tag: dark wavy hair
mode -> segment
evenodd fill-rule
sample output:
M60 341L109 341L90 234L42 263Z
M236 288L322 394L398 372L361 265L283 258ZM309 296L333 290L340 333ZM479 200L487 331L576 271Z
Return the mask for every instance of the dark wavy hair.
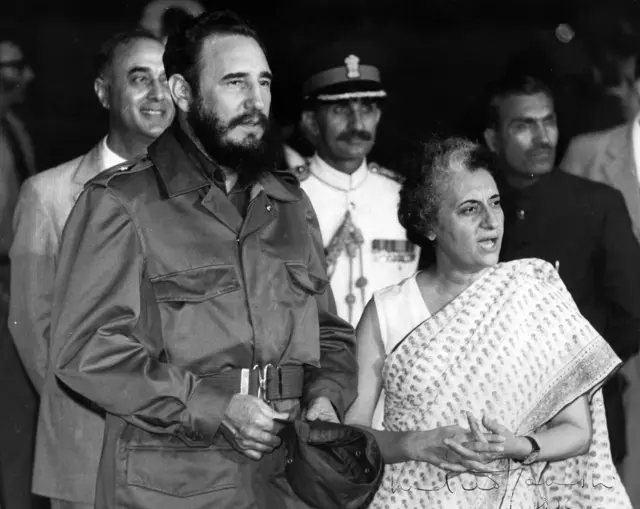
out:
M240 35L252 38L257 42L266 54L266 48L256 32L245 21L232 11L228 10L223 10L203 14L190 20L182 20L180 27L169 35L163 57L163 61L167 77L177 74L181 74L192 87L197 87L199 75L201 71L201 54L204 41L209 37L215 35Z
M492 173L495 167L495 161L493 153L483 146L468 139L460 137L450 137L448 138L435 138L423 144L421 153L414 160L413 167L409 169L409 173L401 188L398 215L401 225L406 229L409 239L422 247L424 264L428 266L435 262L435 244L426 238L436 225L443 192L452 172L461 168L469 172L480 170L486 170Z

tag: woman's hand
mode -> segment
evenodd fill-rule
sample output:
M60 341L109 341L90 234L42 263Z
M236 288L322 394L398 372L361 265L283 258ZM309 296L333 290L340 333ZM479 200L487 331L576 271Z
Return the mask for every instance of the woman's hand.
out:
M482 473L488 472L486 464L498 460L506 458L515 459L523 459L530 452L531 446L528 440L523 437L516 436L507 428L494 419L484 416L482 420L482 426L495 435L504 437L502 451L495 451L487 450L486 433L482 432L479 422L472 414L468 412L468 421L473 439L465 442L448 438L444 441L448 448L460 458L458 463L466 467L468 471Z
M464 473L470 470L469 466L463 463L465 459L446 444L449 442L459 444L468 444L480 437L483 443L477 445L478 450L485 454L497 454L502 452L505 437L494 433L481 433L477 434L468 429L457 426L447 426L413 434L406 445L412 461L424 461L450 472ZM478 464L473 466L488 473L492 471L483 465Z

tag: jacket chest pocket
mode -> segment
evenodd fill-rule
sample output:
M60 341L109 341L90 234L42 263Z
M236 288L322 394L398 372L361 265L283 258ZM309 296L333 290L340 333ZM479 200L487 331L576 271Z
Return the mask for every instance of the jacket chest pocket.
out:
M186 270L156 277L152 279L152 283L157 303L167 302L176 303L200 303L233 291L239 290L240 286L235 269L232 265L216 265Z
M167 361L185 367L198 365L202 369L206 370L230 339L228 332L228 318L225 322L224 317L235 316L238 312L237 305L244 299L234 297L234 293L240 296L241 288L234 266L229 265L216 265L187 270L157 277L152 280L153 289L162 322L163 346Z
M294 262L286 262L285 265L291 283L292 293L293 293L304 299L310 295L315 296L321 294L325 291L328 281L322 277L312 274L308 269L306 264Z

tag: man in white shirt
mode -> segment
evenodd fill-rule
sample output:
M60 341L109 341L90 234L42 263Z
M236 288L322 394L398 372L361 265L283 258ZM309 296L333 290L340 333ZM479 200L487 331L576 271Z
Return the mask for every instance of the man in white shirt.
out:
M414 273L419 259L419 249L407 240L405 231L396 217L401 177L393 172L366 160L374 145L377 128L381 115L380 102L387 95L382 87L378 68L368 63L363 53L351 45L341 42L308 59L310 67L303 89L304 108L302 119L304 127L314 138L317 151L307 164L296 169L303 189L309 195L318 217L326 251L328 269L339 315L356 326L364 307L374 291L396 283Z
M106 169L118 165L125 167L133 163L121 164L145 154L147 147L173 122L174 106L170 97L162 59L165 46L151 34L141 29L116 35L104 44L99 55L94 89L101 104L109 113L108 135L86 154L28 179L22 187L14 219L14 239L11 249L11 293L9 326L22 360L33 383L41 397L33 485L33 492L52 499L52 508L92 508L104 427L101 414L88 404L70 396L56 381L54 374L48 367L62 345L50 344L49 334L53 287L59 243L66 220L85 183Z

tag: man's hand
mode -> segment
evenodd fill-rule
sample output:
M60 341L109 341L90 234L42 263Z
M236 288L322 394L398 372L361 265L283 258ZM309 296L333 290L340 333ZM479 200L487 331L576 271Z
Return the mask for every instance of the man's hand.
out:
M274 421L274 419L289 420L289 414L277 412L261 399L250 395L235 394L231 399L221 423L223 432L232 445L240 452L251 459L260 460L264 454L272 452L274 448L278 447L281 441L277 434L283 425Z
M339 423L338 417L330 400L324 396L316 398L309 404L303 417L308 421L312 421L316 420Z

